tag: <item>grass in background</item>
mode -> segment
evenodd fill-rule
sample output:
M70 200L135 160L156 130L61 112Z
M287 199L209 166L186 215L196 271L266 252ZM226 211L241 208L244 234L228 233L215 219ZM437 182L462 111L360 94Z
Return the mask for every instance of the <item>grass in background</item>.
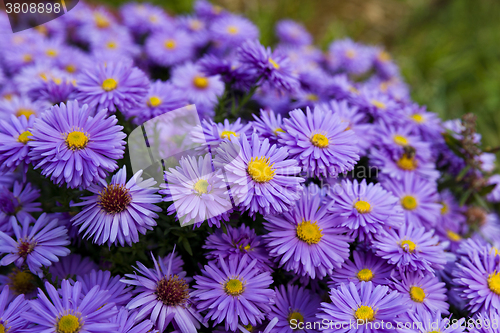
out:
M455 118L471 111L478 116L478 129L482 133L485 146L500 146L500 0L355 0L345 1L321 0L213 0L213 2L228 9L245 15L259 26L261 33L261 41L265 44L275 43L274 25L279 19L290 18L303 22L315 37L316 43L324 49L335 38L349 37L366 43L384 45L392 54L401 67L403 75L411 87L413 97L418 103L427 105L429 110L437 112L445 119ZM172 13L186 13L192 10L192 0L151 0L150 2L163 6ZM125 2L121 0L105 0L108 4L118 5Z

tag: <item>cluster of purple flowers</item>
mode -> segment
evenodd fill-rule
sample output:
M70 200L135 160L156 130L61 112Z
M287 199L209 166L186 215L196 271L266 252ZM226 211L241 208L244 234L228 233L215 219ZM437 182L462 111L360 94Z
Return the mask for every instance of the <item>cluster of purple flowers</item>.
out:
M500 202L500 175L494 175L494 154L479 153L472 169L464 151L451 149L448 138L460 142L468 132L460 120L441 122L438 116L413 101L396 64L385 50L346 39L333 41L325 53L313 45L313 38L301 24L286 19L276 24L277 45L272 48L259 43L259 29L249 20L202 0L196 0L193 14L174 17L155 5L129 2L117 13L80 2L74 10L42 26L4 37L0 41L0 267L0 333L35 332L77 333L218 332L416 332L463 333L467 326L463 317L451 326L450 316L468 316L480 324L468 328L469 332L500 332L500 221L493 204ZM193 132L183 133L181 128L164 128L157 134L184 142L186 135L202 147L180 157L174 167L163 160L165 184L160 184L145 170L133 170L126 137L136 128L151 119L193 104L202 120ZM449 185L466 177L482 180L488 191L475 194L482 205L458 198L458 194L472 189ZM468 145L479 145L482 137L475 133ZM0 25L8 24L8 16L1 14ZM194 226L181 228L186 222L195 220Z

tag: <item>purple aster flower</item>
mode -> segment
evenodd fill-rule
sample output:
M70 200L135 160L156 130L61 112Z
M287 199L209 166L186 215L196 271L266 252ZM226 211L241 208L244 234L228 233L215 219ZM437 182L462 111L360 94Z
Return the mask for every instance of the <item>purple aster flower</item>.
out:
M61 103L65 103L75 95L76 90L75 81L71 75L63 73L60 75L52 75L45 79L42 78L38 79L38 84L34 85L26 94L31 98L39 102L44 102L52 105Z
M436 225L436 232L443 241L450 241L450 251L456 251L462 240L462 236L467 232L466 218L464 214L464 208L460 207L453 195L449 190L445 190L440 193L440 203L442 206L440 212L441 213Z
M350 229L343 227L337 227L337 222L333 215L328 212L328 205L324 204L322 194L313 192L314 188L309 187L303 191L302 197L291 210L281 215L269 215L265 217L264 227L270 232L263 237L267 239L267 246L270 250L269 255L279 261L279 265L286 269L302 276L308 275L312 278L321 278L332 273L334 268L340 268L341 264L349 257L349 242L353 239L346 234Z
M31 101L28 97L22 96L13 96L13 98L0 100L0 117L6 120L9 120L9 115L12 114L17 117L24 116L29 119L32 115L36 116L40 116L48 105L43 103Z
M342 284L348 284L352 282L358 287L364 282L371 281L375 286L388 284L391 273L394 267L390 265L385 261L376 256L370 251L361 251L353 251L353 261L347 259L340 269L334 270L330 277L332 281L327 284L332 289L338 288Z
M210 27L210 34L217 48L224 50L237 47L247 40L256 40L259 36L259 29L249 20L241 16L231 14L229 15L225 15L215 20Z
M121 279L123 283L136 286L135 291L138 294L127 304L127 309L131 310L135 309L139 309L136 319L136 321L141 321L147 318L153 322L154 326L159 332L163 332L168 325L172 323L175 329L183 333L196 333L200 327L199 322L202 318L196 311L192 300L193 292L190 292L188 284L185 277L186 273L173 274L170 264L166 266L160 260L159 264L152 256L154 263L154 269L150 269L146 267L138 261L136 271L141 274L126 274L127 279Z
M87 68L95 65L92 61L90 54L85 53L79 48L72 47L67 49L57 60L57 66L62 70L69 74L74 75L80 74Z
M231 140L240 137L243 132L248 136L252 134L251 123L246 124L239 118L234 121L231 124L228 119L224 119L224 123L216 123L210 119L201 121L201 127L196 128L193 133L193 141L203 146L209 145L211 150L214 151L219 145L219 144L225 140Z
M49 220L44 212L31 226L32 220L27 217L22 220L20 226L15 216L10 219L15 236L11 237L0 231L0 238L3 244L0 249L3 256L0 262L0 265L5 266L15 263L16 266L20 268L27 265L31 272L42 275L42 266L48 267L54 262L59 261L58 257L62 257L67 256L71 251L64 246L71 244L67 235L67 229L58 225L58 220Z
M375 240L372 245L376 250L376 255L388 261L389 264L395 264L402 272L418 272L422 275L426 273L434 274L435 270L439 270L443 269L446 262L446 257L444 251L447 244L439 242L439 238L435 236L433 230L427 231L422 227L416 227L411 224L407 225L405 224L399 230L389 229L386 233L375 235Z
M218 97L223 94L225 87L219 75L207 77L201 70L200 66L192 63L187 63L183 65L172 68L171 82L179 89L185 93L189 101L196 104L200 104L204 106L214 106L217 102Z
M278 321L273 331L277 333L292 333L297 330L292 329L294 325L298 326L305 323L313 323L319 321L316 317L317 310L320 308L321 299L316 295L304 288L289 284L285 287L284 285L280 285L279 288L275 288L275 301L267 318L272 318L277 317ZM303 329L302 331L306 333L316 332L319 330L313 329Z
M166 189L159 192L165 195L164 201L173 201L173 204L168 207L168 214L175 214L181 225L187 225L195 223L199 226L207 219L209 226L220 226L220 220L229 220L229 213L233 208L230 197L227 193L227 187L221 175L221 170L214 171L212 164L211 155L207 153L204 157L200 156L198 158L191 156L183 157L179 162L180 166L165 171L165 178L166 184L160 185Z
M87 294L83 294L80 282L76 282L73 286L68 280L63 280L61 290L58 292L55 287L48 282L45 283L46 294L39 288L39 298L30 302L31 310L20 314L24 319L36 325L31 328L32 332L36 333L49 332L90 332L103 333L116 332L118 325L109 321L117 312L115 304L109 300L109 294L101 290L96 286L90 290Z
M22 331L29 323L25 319L21 317L21 313L27 312L29 308L28 303L24 298L24 295L20 295L13 299L9 293L9 287L5 285L2 289L0 296L0 332L13 332L13 333Z
M362 110L369 114L377 120L380 119L390 124L396 119L398 119L398 111L400 107L396 100L388 95L368 86L365 86L360 89L358 94L355 97L351 99L352 104L356 105Z
M131 290L132 288L120 282L121 277L117 275L113 277L109 271L93 270L89 273L84 275L79 275L75 278L82 284L82 292L85 294L89 293L92 288L99 285L100 290L107 291L110 296L109 299L118 306L125 306L131 299Z
M372 65L371 60L372 53L370 51L366 46L359 44L347 38L348 39L338 40L334 41L329 47L328 64L331 70L335 71L339 71L343 70L353 74L362 74L368 71Z
M76 279L76 276L81 276L85 275L90 274L92 270L98 270L99 268L97 264L92 261L89 257L83 257L78 254L73 253L67 256L60 259L60 260L49 267L49 272L54 280L57 278L60 281L64 279Z
M396 329L396 333L425 333L429 332L450 333L460 333L465 331L466 325L465 318L460 318L455 322L448 318L447 317L443 318L440 313L431 314L425 311L421 313L410 312L398 320L399 325Z
M273 52L270 47L266 48L257 41L249 40L238 49L237 54L237 58L242 65L246 67L254 73L255 81L260 80L256 84L265 84L278 90L291 91L296 91L299 87L298 78L290 61L287 55L278 50Z
M161 115L169 111L175 110L185 106L188 104L187 99L183 91L176 88L169 82L163 82L159 80L151 84L149 91L139 107L131 109L125 113L127 117L137 117L134 121L137 124L141 124L151 119Z
M193 41L188 33L181 30L163 30L163 29L150 35L146 41L145 47L145 51L148 57L156 64L161 66L168 67L184 62L192 58L195 50L194 48Z
M483 251L472 251L466 256L462 256L452 273L455 286L454 290L458 292L461 298L466 301L466 308L473 313L487 311L500 308L500 263L495 252L489 251L485 247Z
M90 116L91 110L86 104L81 108L76 100L66 105L62 103L51 108L35 121L29 143L31 150L29 156L35 165L35 169L41 168L43 176L49 176L54 183L60 185L64 183L70 188L87 187L98 179L106 177L108 172L116 171L117 165L116 160L123 158L125 144L123 140L126 135L120 131L124 128L118 125L115 115L108 117L106 110L102 110L94 116Z
M343 100L339 101L335 100L331 100L328 104L319 103L318 107L324 110L330 110L341 118L341 121L348 123L348 129L351 129L355 134L358 140L357 144L361 152L362 152L370 148L373 144L371 139L374 134L374 129L373 125L368 123L368 120L365 114L359 111L357 107L349 105L348 100Z
M115 333L158 333L158 331L153 328L153 323L149 320L143 320L139 322L136 321L137 316L138 312L129 312L126 308L122 307L119 310L117 315L111 319L111 323L114 323L119 325L118 329Z
M299 109L290 112L290 119L284 119L283 133L278 138L280 143L288 148L290 153L290 157L298 159L304 171L318 177L322 176L327 177L331 176L335 177L340 173L346 172L352 170L359 159L356 136L353 131L347 128L348 124L342 121L339 116L330 111L325 111L315 106L313 113L308 107L305 114Z
M422 141L420 137L411 133L411 128L409 127L387 125L380 120L375 126L374 130L377 144L380 147L382 147L396 158L400 156L410 149L411 149L415 159L419 163L425 162L431 160L431 148L429 143Z
M170 27L173 23L171 18L167 14L163 8L147 3L127 3L120 7L120 12L123 24L137 37L141 37L142 35L162 29L165 29L165 26Z
M302 24L296 22L292 20L281 20L276 25L276 34L279 39L281 43L289 44L299 46L306 45L310 45L312 42L312 37Z
M441 313L445 315L449 314L449 306L446 294L447 290L444 282L440 282L438 278L432 275L420 276L414 273L409 273L403 274L398 279L394 279L394 282L392 288L400 292L401 295L405 304L409 305L411 312L415 312L421 314L426 312L433 315L437 313Z
M101 53L114 53L114 54L126 57L133 57L138 55L140 51L138 46L135 44L131 35L127 29L120 27L115 27L111 31L92 35L89 42L91 51L95 54Z
M341 187L331 192L331 196L334 202L329 208L333 216L338 219L337 224L351 229L354 237L359 237L363 241L365 237L371 238L373 234L379 233L388 227L398 229L404 222L404 216L398 200L393 194L384 190L380 184L367 184L364 178L360 184L358 181L342 180Z
M272 271L272 265L267 251L264 246L262 236L256 235L255 231L244 224L237 228L226 225L226 233L219 229L207 237L203 248L209 250L206 254L207 260L216 260L221 256L224 260L239 262L246 254L250 260L257 259L255 268L260 271Z
M430 112L427 111L425 106L420 106L415 103L407 106L403 108L403 112L408 120L406 121L412 129L413 132L420 135L424 140L429 141L435 140L441 137L441 133L444 131L441 125L441 121L436 113Z
M73 225L80 226L80 233L86 230L83 236L87 238L93 237L93 242L99 245L108 244L130 245L139 241L139 233L145 234L147 230L152 230L156 223L154 219L159 217L156 213L162 209L154 204L161 202L161 196L156 194L156 190L153 186L157 183L151 178L145 181L141 178L142 170L138 171L131 179L127 181L126 169L124 165L112 178L109 184L102 178L99 184L93 184L87 189L94 194L87 197L82 197L82 202L74 204L73 206L84 206L83 210L72 219Z
M203 0L196 0L194 4L194 11L196 15L205 20L210 21L216 18L219 18L228 15L228 12L220 6L211 4L209 1Z
M381 333L391 332L396 325L396 316L405 312L407 308L403 302L400 294L396 291L390 291L389 287L380 285L375 286L370 282L363 282L358 289L355 284L351 282L347 285L343 284L337 289L332 289L330 293L331 303L321 303L321 312L317 314L317 317L328 323L328 328L324 329L323 332L331 333L336 332L346 332L353 333L357 332L370 333L374 332ZM338 323L344 323L340 329ZM380 325L383 320L386 325ZM354 326L349 324L354 322Z
M226 183L230 186L231 196L243 211L247 211L250 216L255 216L256 213L267 214L277 214L289 210L291 205L300 198L300 185L305 179L294 176L300 172L296 159L288 159L288 149L270 145L268 138L261 141L255 132L250 139L243 132L238 140L226 141L222 142L216 150L215 167L223 170Z
M395 156L384 149L379 149L372 147L369 155L371 167L377 167L382 175L387 175L389 178L394 179L401 180L405 178L407 174L415 174L434 183L440 176L440 172L436 170L434 161L419 161L413 153L413 149L409 148L399 156Z
M373 64L378 76L384 79L390 79L399 76L399 68L394 62L391 56L387 51L382 48L378 47L372 47Z
M209 31L206 23L202 20L196 16L187 15L189 16L183 16L177 17L177 22L179 27L189 33L190 36L193 41L194 45L198 47L202 47L206 45L209 41L210 37Z
M101 64L91 67L77 77L77 92L75 98L81 102L89 105L97 110L106 109L115 113L116 109L126 111L139 105L146 95L149 88L149 81L146 75L139 69L124 62L109 62L106 64Z
M260 272L254 268L257 263L257 258L250 262L248 256L244 256L241 260L229 260L227 264L223 258L219 258L220 269L215 262L211 262L202 269L202 276L195 276L196 283L193 288L197 289L193 294L197 301L197 310L202 311L208 310L204 320L211 319L215 321L214 326L224 321L226 330L236 331L239 320L244 326L249 324L253 326L260 324L270 310L270 304L275 292L269 288L273 281L269 272Z
M266 110L260 109L260 116L252 114L255 120L252 124L255 129L261 138L268 138L271 142L276 143L278 140L279 134L284 132L283 128L283 123L282 118L280 114L275 114L273 110Z
M12 192L6 188L2 186L0 192L0 230L10 234L12 230L12 225L10 221L10 217L15 216L19 221L23 221L27 218L34 221L34 218L29 214L42 211L40 207L41 203L39 202L35 202L40 196L40 191L32 187L30 183L23 184L16 181L13 187Z
M399 199L404 212L406 223L418 227L424 227L428 229L434 228L440 216L442 206L439 202L439 198L437 190L437 184L419 177L413 173L406 173L402 181L384 177L381 185Z
M233 57L226 58L222 58L213 54L205 54L197 63L204 73L209 76L220 75L225 83L230 84L233 89L245 91L249 91L255 84L256 79L254 71L246 66L244 66L237 60Z

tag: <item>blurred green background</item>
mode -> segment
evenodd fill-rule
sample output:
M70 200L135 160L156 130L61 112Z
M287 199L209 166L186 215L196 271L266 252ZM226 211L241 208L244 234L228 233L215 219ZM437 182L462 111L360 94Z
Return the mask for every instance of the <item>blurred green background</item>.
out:
M411 87L413 100L428 106L428 110L437 112L445 119L454 118L468 112L477 113L479 130L483 135L485 147L500 145L500 0L269 0L213 0L212 2L235 12L245 15L258 25L261 31L261 42L269 45L275 42L274 25L278 19L289 18L302 22L315 37L316 44L325 49L333 39L348 36L358 41L386 46L400 66L404 77ZM152 2L163 6L173 14L191 12L193 0L152 0ZM125 2L121 0L106 0L107 4L118 5Z

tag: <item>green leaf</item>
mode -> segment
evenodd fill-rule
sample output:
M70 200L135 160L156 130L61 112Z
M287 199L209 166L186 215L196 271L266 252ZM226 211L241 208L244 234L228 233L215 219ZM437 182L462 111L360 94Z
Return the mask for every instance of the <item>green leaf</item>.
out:
M498 184L491 184L484 187L479 191L479 195L484 196L488 195L489 194L494 190L497 185Z
M472 189L469 189L465 192L464 192L460 199L459 204L462 207L466 202L469 198L472 192Z
M465 166L462 170L461 170L459 174L456 178L457 183L458 182L462 180L463 178L471 168L470 165Z
M189 254L192 256L193 255L191 247L189 242L187 238L183 238L182 243L182 244L184 248L188 253Z

